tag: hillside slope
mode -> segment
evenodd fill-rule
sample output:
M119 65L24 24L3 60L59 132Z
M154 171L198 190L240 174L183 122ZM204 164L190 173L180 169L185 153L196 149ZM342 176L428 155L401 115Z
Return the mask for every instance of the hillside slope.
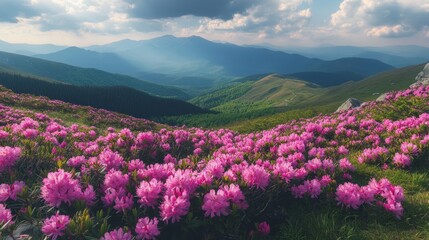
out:
M414 81L416 75L423 68L424 64L394 70L372 76L359 81L345 83L339 86L327 87L318 87L310 83L278 75L271 75L255 81L251 78L232 86L195 98L190 101L195 105L211 109L220 113L197 116L175 117L166 121L167 123L184 124L191 126L225 126L240 130L245 129L264 129L285 120L291 120L290 116L299 117L308 117L323 113L333 112L342 103L349 98L353 97L365 101L375 99L382 93L396 90L405 89ZM230 98L224 97L230 94Z
M266 131L253 130L248 135L227 129L176 128L146 129L143 120L135 119L137 126L143 122L143 129L129 129L125 123L118 129L100 126L98 121L109 120L134 122L132 118L96 109L67 104L43 98L13 93L0 87L0 173L1 186L0 221L1 227L0 238L6 239L10 236L31 237L35 239L49 239L61 235L59 239L315 239L381 239L405 239L414 240L429 239L429 174L429 104L429 85L388 94L384 102L371 102L359 109L284 122ZM97 117L96 126L89 126L67 119L62 113L56 118L46 115L43 108L67 111L68 116L80 116Z
M177 115L204 113L205 111L189 103L179 100L162 98L154 96L148 94L128 87L118 86L103 87L89 86L75 86L49 82L34 78L0 72L0 84L12 90L17 93L25 93L48 97L52 99L56 99L75 104L94 107L122 113L136 117L143 118Z
M14 54L4 52L0 52L0 68L6 69L20 73L29 74L49 78L69 84L80 86L125 86L149 93L155 95L174 98L187 99L189 96L178 88L169 87L143 81L124 75L108 73L100 70L85 68L80 68L60 63Z
M364 101L374 100L381 94L386 92L407 89L411 84L415 82L415 76L423 69L424 64L397 69L372 76L357 82L344 84L336 87L328 88L320 95L309 101L304 101L296 105L292 108L282 109L276 109L281 112L252 119L245 119L231 122L225 126L240 131L249 131L255 129L261 130L272 127L282 122L297 118L314 116L323 113L329 113L333 112L346 100L352 97ZM198 115L194 117L198 120Z

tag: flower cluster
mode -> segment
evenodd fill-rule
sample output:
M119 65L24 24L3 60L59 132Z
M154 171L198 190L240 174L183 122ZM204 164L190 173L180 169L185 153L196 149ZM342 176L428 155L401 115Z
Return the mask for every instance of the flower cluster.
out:
M267 235L274 229L263 219L258 219L254 216L274 207L265 204L281 204L283 196L290 196L291 201L299 201L304 198L310 201L332 201L343 207L358 210L363 205L380 208L400 218L403 214L404 189L385 178L372 179L365 187L352 181L361 164L371 164L374 169L397 168L406 171L429 150L429 114L423 111L402 118L377 120L369 113L380 104L388 104L402 98L428 98L429 88L418 88L388 95L387 103L369 103L366 107L336 114L292 121L268 130L246 134L240 134L227 129L209 130L194 128L164 128L157 131L135 131L124 124L122 129L91 127L74 124L69 126L58 120L45 115L23 111L0 105L0 153L0 225L11 226L34 216L34 227L42 226L40 232L53 239L65 236L69 238L135 239L154 239L166 232L188 227L199 227L215 221L219 218L244 219L242 227L246 231L257 228L258 234Z

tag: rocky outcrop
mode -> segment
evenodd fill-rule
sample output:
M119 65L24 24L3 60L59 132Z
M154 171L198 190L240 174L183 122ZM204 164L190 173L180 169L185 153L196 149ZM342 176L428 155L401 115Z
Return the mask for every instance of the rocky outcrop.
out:
M412 88L422 86L429 86L429 63L427 63L421 72L417 75L415 79L417 81L413 84L409 86ZM365 105L366 103L360 101L354 98L350 98L340 106L336 111L336 112L340 112L349 110L355 108L361 107ZM378 102L382 102L386 100L387 94L388 93L384 93L379 96L376 100Z
M336 111L336 112L340 112L349 110L355 108L357 108L361 106L363 102L362 102L359 100L354 98L350 98L342 104Z
M385 94L381 94L376 100L377 102L381 102L386 100L387 94L388 93L383 93Z
M429 85L429 63L427 64L426 64L424 68L416 77L416 82L414 84L410 85L410 87L414 87L425 86Z

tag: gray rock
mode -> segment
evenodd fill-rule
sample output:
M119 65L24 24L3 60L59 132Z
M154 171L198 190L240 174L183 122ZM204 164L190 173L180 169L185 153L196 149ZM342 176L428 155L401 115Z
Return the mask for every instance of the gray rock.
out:
M378 102L382 102L386 100L387 94L388 93L383 93L385 94L381 94L376 100Z
M415 79L417 81L413 84L409 86L411 87L428 86L429 84L429 63L427 64L426 64L423 70L417 75Z
M340 112L349 110L351 109L360 107L362 104L362 102L361 101L354 98L350 98L342 104L336 111L336 112Z

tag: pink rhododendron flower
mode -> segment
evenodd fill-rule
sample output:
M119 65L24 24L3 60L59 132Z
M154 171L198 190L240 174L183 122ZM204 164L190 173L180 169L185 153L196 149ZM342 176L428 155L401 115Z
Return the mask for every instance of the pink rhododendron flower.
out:
M312 172L314 172L318 170L322 167L322 161L320 159L316 158L313 159L309 161L305 164L306 169Z
M42 231L46 236L50 237L54 240L61 236L65 235L64 231L68 228L67 227L70 222L70 218L68 216L64 215L60 215L57 213L58 214L52 216L49 218L45 219L45 220L42 227Z
M129 175L127 174L122 174L122 172L120 171L114 170L110 170L105 176L103 187L106 189L111 188L117 190L122 188L125 189L129 181Z
M63 203L67 203L70 205L72 201L76 200L81 198L82 194L81 187L78 182L78 181L74 179L70 173L66 172L62 169L60 169L56 172L52 172L48 174L47 178L43 179L43 184L41 188L42 198L51 206L59 207Z
M3 139L7 138L8 136L9 138L9 133L5 131L1 130L0 131L0 140Z
M236 205L238 209L244 209L248 208L248 205L245 199L245 197L241 190L239 186L235 184L229 184L231 185L224 186L223 189L224 192L227 197L232 203Z
M161 193L163 189L163 183L157 179L153 179L149 182L145 181L142 181L136 191L137 195L140 199L139 200L139 204L140 202L142 206L154 207L156 205Z
M17 196L22 192L25 186L25 183L21 181L16 181L11 185L10 186L10 199L15 200L17 200Z
M166 195L164 196L164 200L160 206L160 214L162 218L162 220L168 223L171 220L172 223L177 222L181 219L180 218L188 213L190 205L189 197L186 191L183 191L183 192L172 195Z
M175 163L173 164L177 163L176 157L175 159L171 154L167 154L164 158L164 162L167 163Z
M13 217L11 211L4 206L6 205L0 204L0 228L6 224L9 226L13 224L14 222L12 220Z
M406 142L402 143L400 148L401 148L402 153L407 154L415 155L416 154L419 152L418 148L415 144Z
M121 155L118 154L120 153L115 152L110 151L112 150L105 150L98 156L100 164L104 166L108 170L113 169L117 169L123 165L124 163L124 161Z
M145 165L141 160L137 159L133 159L135 160L131 160L128 164L128 170L131 172L137 170L141 170L145 168Z
M92 185L88 185L88 187L84 190L82 194L82 198L88 206L90 206L94 205L96 198L96 194Z
M303 197L307 192L307 188L306 186L302 184L303 185L293 186L291 187L291 191L292 195L296 198L303 198Z
M115 203L114 208L118 213L121 212L125 212L128 210L132 209L134 203L133 199L133 195L129 194L128 194L124 196L119 196L115 199Z
M83 156L76 156L78 157L74 157L70 158L67 162L67 165L73 167L79 167L87 161L85 157Z
M21 148L17 147L14 148L6 146L7 147L0 147L0 173L6 170L11 168L20 157L21 155Z
M242 173L243 180L250 186L254 186L259 189L265 190L269 183L270 177L270 175L264 168L257 165L252 165L244 170Z
M340 159L339 164L340 169L344 171L352 171L352 173L355 169L355 168L352 164L347 158L342 158L344 159Z
M0 202L4 202L8 200L11 194L10 186L7 184L0 184Z
M99 240L131 240L132 238L132 237L131 233L127 232L124 232L122 228L115 230L105 233L104 236Z
M342 155L346 155L350 152L349 151L345 146L340 146L338 149L338 153Z
M318 179L314 179L312 180L308 180L304 182L304 187L308 190L305 192L309 193L310 197L312 198L316 198L320 195L321 191L321 185Z
M358 209L363 203L363 201L361 197L361 191L359 185L347 182L346 183L339 185L336 191L336 200L339 202L337 203L343 205L349 208Z
M403 167L407 167L411 165L411 160L410 156L400 153L396 153L393 159L393 163L399 166Z
M145 218L141 218L139 219L135 229L137 236L138 239L153 239L160 234L158 227L158 218L150 219L147 217Z
M269 235L270 233L270 225L266 222L262 222L258 224L258 232L263 235Z
M216 192L213 188L210 192L205 194L203 203L202 208L204 212L205 216L209 216L213 218L215 216L228 215L229 213L229 208L230 204L228 200L228 197L222 189L220 189Z

